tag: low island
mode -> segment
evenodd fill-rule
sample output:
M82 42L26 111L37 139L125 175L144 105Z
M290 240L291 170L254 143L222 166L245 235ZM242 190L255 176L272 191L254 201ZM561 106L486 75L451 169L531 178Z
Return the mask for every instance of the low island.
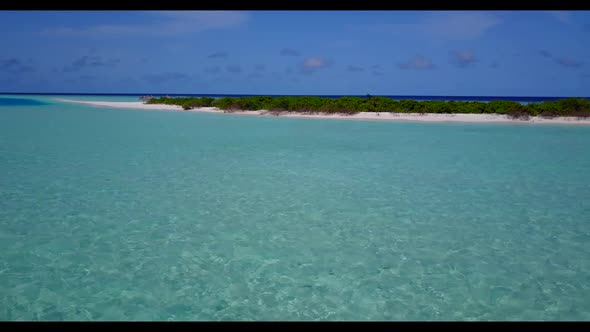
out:
M583 98L566 98L557 100L523 104L515 101L497 100L488 102L476 101L436 101L398 100L387 97L374 96L360 97L344 97L336 98L309 96L249 96L245 97L223 97L219 98L203 97L160 97L142 98L141 102L80 101L60 99L60 101L83 103L96 106L107 107L164 110L179 110L220 113L230 113L239 115L274 116L305 118L411 121L440 122L478 122L525 123L590 124L590 100Z

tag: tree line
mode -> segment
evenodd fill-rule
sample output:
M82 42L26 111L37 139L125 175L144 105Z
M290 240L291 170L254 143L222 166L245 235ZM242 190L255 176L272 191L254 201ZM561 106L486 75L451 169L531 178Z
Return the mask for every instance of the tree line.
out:
M279 97L267 96L249 96L247 97L224 97L220 98L202 97L162 97L149 99L146 103L153 104L179 105L186 110L202 107L215 107L226 112L266 110L273 112L328 113L339 114L353 114L361 112L427 113L458 114L504 114L514 118L527 118L531 116L554 117L559 116L590 117L590 100L582 98L567 98L558 100L524 104L515 101L497 100L488 102L472 101L434 101L396 100L386 97L370 96L366 98L356 97L346 97L334 98L307 96L283 96Z

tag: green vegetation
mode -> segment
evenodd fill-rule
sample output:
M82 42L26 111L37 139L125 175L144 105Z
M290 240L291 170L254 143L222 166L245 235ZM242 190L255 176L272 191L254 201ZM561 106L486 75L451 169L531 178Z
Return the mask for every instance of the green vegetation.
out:
M228 112L240 110L248 111L259 110L267 110L275 113L280 112L325 113L352 114L362 112L428 113L495 114L505 114L514 118L526 119L531 116L553 117L560 116L590 117L590 100L579 98L571 98L523 105L517 102L511 101L474 102L460 101L426 101L404 100L397 101L390 98L369 96L367 98L353 97L328 98L308 96L295 97L287 96L280 97L260 96L250 97L225 97L217 99L206 97L190 97L174 98L166 97L154 98L146 102L150 104L157 104L180 105L186 110L198 107L216 107L221 110Z
M179 97L175 98L167 97L161 97L159 98L153 98L146 101L147 104L156 104L177 105L182 106L186 110L199 107L212 107L212 105L215 100L214 98L206 97L197 98L191 97Z

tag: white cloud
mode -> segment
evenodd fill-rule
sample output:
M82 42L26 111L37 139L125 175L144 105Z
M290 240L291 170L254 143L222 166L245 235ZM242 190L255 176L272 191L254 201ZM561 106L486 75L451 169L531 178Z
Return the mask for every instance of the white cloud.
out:
M374 25L368 28L373 31L385 32L402 35L408 35L413 37L440 38L450 40L465 40L474 39L482 35L493 27L502 23L502 19L491 13L469 12L447 12L445 13L435 13L415 23L389 23Z
M316 71L317 70L326 68L333 64L333 62L334 61L328 60L322 57L315 56L313 57L307 57L302 63L300 68L300 73L306 74L310 74Z
M453 60L453 62L457 65L461 67L465 67L478 61L472 51L455 51L451 53Z
M303 66L310 69L321 68L327 66L327 62L325 59L317 57L311 57L304 60Z
M398 64L399 69L413 69L420 70L425 69L429 70L434 68L434 66L431 60L422 56L418 55L408 61L404 63Z
M186 33L194 33L214 29L219 29L235 27L242 25L249 19L249 15L244 12L228 11L159 11L155 12L139 12L138 14L146 16L145 20L151 23L135 24L101 24L82 28L60 27L46 29L41 32L45 35L73 37L132 36L172 35Z
M568 67L581 67L583 66L583 62L574 59L566 56L567 57L563 57L556 59L557 63L558 63L563 66Z

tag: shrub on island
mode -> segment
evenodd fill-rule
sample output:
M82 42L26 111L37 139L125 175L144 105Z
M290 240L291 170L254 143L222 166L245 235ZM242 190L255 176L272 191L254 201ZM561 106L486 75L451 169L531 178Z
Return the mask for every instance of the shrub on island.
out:
M531 116L553 117L560 116L590 117L590 100L582 98L569 98L553 101L523 104L514 101L496 100L488 102L468 101L436 101L396 100L387 97L369 96L365 98L357 97L345 97L333 98L309 96L250 96L246 97L224 97L220 98L202 97L162 97L149 99L146 103L153 104L180 105L185 110L203 107L215 107L226 112L267 110L275 113L286 112L314 113L351 114L366 112L418 113L461 114L503 114L513 118L525 119Z

